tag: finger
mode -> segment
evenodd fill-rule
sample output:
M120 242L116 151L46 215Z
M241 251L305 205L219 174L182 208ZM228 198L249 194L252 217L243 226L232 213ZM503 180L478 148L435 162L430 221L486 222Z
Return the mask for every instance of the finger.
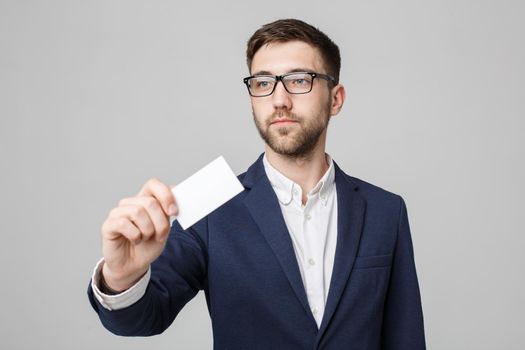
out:
M160 205L157 199L151 196L145 196L141 197L137 197L127 198L120 201L119 205L125 206L132 205L142 206L147 212L154 226L154 235L157 240L162 241L167 234L170 228L169 217L165 214ZM151 236L146 236L147 239L151 238Z
M106 232L108 240L114 239L123 236L129 241L137 245L141 240L141 233L138 227L135 226L132 221L125 217L109 217L104 223L102 227L103 232Z
M139 205L134 205L124 205L114 208L110 213L111 216L116 218L119 217L128 218L140 231L142 235L147 238L151 237L155 232L155 227L148 213L145 208Z
M170 188L166 185L154 177L153 179L148 180L141 190L139 191L138 196L152 196L158 199L166 215L175 216L178 212L176 201Z

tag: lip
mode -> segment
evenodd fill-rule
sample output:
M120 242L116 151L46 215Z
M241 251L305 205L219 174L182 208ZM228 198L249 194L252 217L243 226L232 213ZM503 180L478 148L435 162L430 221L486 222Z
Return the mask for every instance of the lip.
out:
M296 123L296 121L286 119L282 119L280 120L275 120L275 121L271 123L274 124L281 124Z

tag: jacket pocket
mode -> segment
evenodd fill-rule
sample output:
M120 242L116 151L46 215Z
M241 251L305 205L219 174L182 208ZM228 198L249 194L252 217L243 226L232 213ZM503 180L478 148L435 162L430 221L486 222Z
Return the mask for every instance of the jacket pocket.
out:
M356 257L354 264L354 268L357 269L373 268L388 267L391 265L392 259L392 254L386 254L388 255L365 256L360 256Z

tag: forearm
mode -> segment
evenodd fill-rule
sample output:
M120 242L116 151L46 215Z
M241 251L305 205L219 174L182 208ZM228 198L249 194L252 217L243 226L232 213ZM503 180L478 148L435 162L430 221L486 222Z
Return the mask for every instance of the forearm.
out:
M104 300L99 300L96 284L89 284L88 295L93 308L97 312L104 327L114 334L128 336L147 336L162 333L173 321L184 305L195 296L198 291L203 288L206 275L206 259L202 248L191 233L184 232L178 224L173 228L164 251L158 259L152 263L148 282L141 297L129 305L122 308L111 310L103 305ZM129 293L135 295L129 291L134 288L140 289L137 285L141 283L142 278L137 284L121 294ZM109 298L116 298L121 295L109 296Z

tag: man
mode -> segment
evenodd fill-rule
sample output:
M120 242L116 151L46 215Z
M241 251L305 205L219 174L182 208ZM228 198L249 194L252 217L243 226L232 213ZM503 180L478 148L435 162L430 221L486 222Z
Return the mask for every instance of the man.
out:
M245 190L185 231L176 220L169 230L169 216L177 214L176 201L168 186L155 179L148 181L136 197L124 199L111 211L102 228L103 258L96 267L88 292L91 303L106 328L118 335L143 336L161 333L169 326L182 308L200 290L204 290L212 322L215 349L388 349L419 350L425 348L422 311L406 208L401 197L344 173L324 150L329 119L340 111L345 99L345 89L339 82L340 59L338 47L322 32L300 20L279 20L264 26L254 33L248 43L247 60L251 76L244 79L250 95L255 124L266 144L265 151L247 171L238 177Z

